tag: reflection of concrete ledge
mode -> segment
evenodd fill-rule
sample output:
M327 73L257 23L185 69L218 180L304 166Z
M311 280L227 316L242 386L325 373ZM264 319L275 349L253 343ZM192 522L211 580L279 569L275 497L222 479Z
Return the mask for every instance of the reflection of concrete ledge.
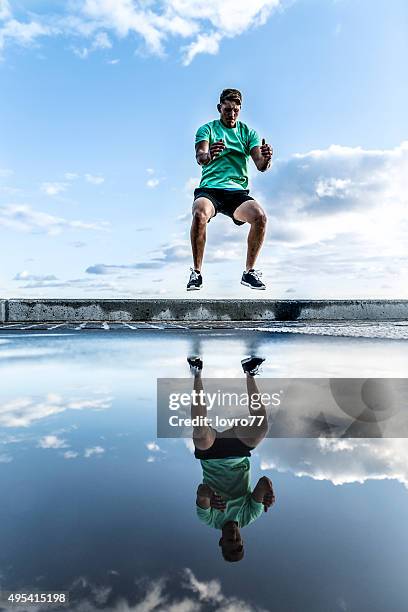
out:
M363 321L408 320L408 300L273 300L257 299L251 300L151 299L95 300L57 299L14 299L0 301L0 322L69 321L209 321L256 321L279 320L284 321L307 320L334 320Z

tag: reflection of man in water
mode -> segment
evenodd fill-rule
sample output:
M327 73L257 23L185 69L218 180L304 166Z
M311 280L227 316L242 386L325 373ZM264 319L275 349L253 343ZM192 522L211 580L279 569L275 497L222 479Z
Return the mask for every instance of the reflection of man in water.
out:
M249 400L249 411L251 415L264 416L262 423L244 426L239 425L221 433L210 426L193 427L193 440L195 448L195 457L200 460L203 471L203 483L197 488L196 508L199 519L209 526L220 529L222 533L219 543L224 559L231 562L242 560L244 553L244 548L240 530L254 521L275 502L271 480L262 476L252 492L250 480L250 460L251 452L266 435L268 428L265 407L257 401L257 409L252 408ZM259 393L254 377L264 359L253 357L243 361L242 365L247 378L247 391L250 399L254 393L259 399ZM188 361L194 377L194 389L198 394L203 388L201 377L202 359L190 357ZM198 416L207 417L207 409L205 404L197 402L191 406L192 418Z

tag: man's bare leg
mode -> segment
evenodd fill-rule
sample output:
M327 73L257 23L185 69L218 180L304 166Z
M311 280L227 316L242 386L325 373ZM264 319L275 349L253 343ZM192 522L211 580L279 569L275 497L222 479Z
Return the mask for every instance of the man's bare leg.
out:
M267 218L265 213L259 203L254 200L250 200L240 205L234 212L234 216L237 220L247 222L250 224L250 230L248 236L247 247L246 270L254 269L255 264L265 238Z
M200 450L206 450L211 447L214 442L216 435L215 429L207 425L193 426L193 438L194 446ZM203 386L201 376L201 370L195 370L194 375L194 383L193 388L196 393L195 396L199 400L191 403L191 418L199 417L203 418L207 416L207 407L205 401L201 401L201 396L200 391L203 391Z
M249 402L248 403L249 412L251 416L262 417L256 419L253 425L244 426L238 425L234 427L234 432L237 437L248 446L255 448L264 438L268 430L268 426L267 415L265 407L259 399L259 391L254 377L247 373L246 374L246 383Z
M208 220L215 214L215 208L211 201L208 198L200 197L195 200L192 212L193 216L190 234L193 258L194 270L201 271L206 239L206 229Z

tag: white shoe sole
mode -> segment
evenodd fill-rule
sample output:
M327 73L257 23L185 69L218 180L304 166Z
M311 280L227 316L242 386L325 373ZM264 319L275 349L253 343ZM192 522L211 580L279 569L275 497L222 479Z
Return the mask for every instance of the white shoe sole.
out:
M197 287L194 286L187 288L187 291L194 291L201 290L202 286L201 287Z
M250 289L261 290L265 290L266 288L266 286L260 287L255 287L250 284L246 282L241 280L241 284L245 286L252 288Z

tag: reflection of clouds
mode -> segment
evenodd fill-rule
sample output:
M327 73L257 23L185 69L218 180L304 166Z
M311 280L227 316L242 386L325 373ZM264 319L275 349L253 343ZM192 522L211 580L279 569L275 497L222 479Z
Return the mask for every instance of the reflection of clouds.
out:
M105 451L105 449L99 446L94 446L96 447L87 448L85 449L84 456L86 458L88 458L94 455L100 455L104 453Z
M102 609L112 612L229 612L266 612L265 610L234 597L228 597L222 591L222 586L220 580L200 581L189 568L185 568L178 583L173 578L171 581L163 577L155 580L135 582L138 586L143 588L143 592L139 595L134 603L121 599L115 603L109 601L113 593L113 588L109 585L96 585L92 583L85 577L80 577L75 580L68 590L70 594L70 611L75 612L95 612ZM107 575L116 576L117 572L109 571ZM35 607L37 611L45 610L45 607ZM171 588L175 592L170 592Z
M156 442L152 441L147 443L146 444L147 449L151 452L160 452L160 447Z
M62 413L67 410L82 410L86 409L101 410L110 408L113 398L109 396L89 399L77 398L66 399L60 395L51 393L46 395L44 399L39 401L36 397L20 397L0 405L0 426L7 427L29 427L32 423L50 416Z
M12 461L12 457L11 457L8 455L4 454L0 454L0 463L10 463Z
M0 353L0 359L30 359L37 358L54 356L62 352L58 350L53 348L15 348L11 349L3 350Z
M79 589L88 591L90 597L97 606L104 606L106 603L112 590L112 587L107 585L95 585L89 582L86 577L81 576L76 579L71 586L70 591ZM86 605L80 604L77 609L82 611L88 609Z
M149 463L153 463L161 460L161 454L165 454L167 452L163 450L162 450L155 440L150 442L146 443L146 447L150 453L154 453L148 456L146 460Z
M317 439L266 439L258 449L261 461L261 470L272 469L283 473L288 472L300 477L305 476L318 480L329 480L335 485L350 483L363 483L368 480L375 480L392 479L400 482L408 489L408 440L400 438L384 439L336 439L321 438Z
M183 441L186 447L192 455L193 453L194 455L195 448L193 440L190 438L184 438Z
M66 440L59 438L55 435L47 435L40 439L38 447L42 448L59 449L63 448L67 448Z
M67 451L63 453L63 457L66 459L72 459L78 457L78 453L74 451Z

